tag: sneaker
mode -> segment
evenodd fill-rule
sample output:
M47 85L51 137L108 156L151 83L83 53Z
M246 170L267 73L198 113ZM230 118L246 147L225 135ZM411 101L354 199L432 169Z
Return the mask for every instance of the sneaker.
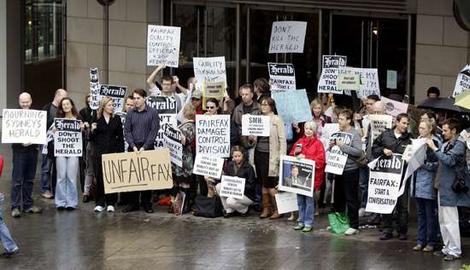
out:
M15 218L19 218L21 215L21 213L19 209L18 208L14 208L11 213L11 216Z
M19 253L19 249L17 248L16 250L8 252L9 251L6 251L0 254L0 257L7 258L9 259L10 258L15 255Z
M39 207L33 206L29 208L23 211L23 212L28 213L32 213L36 214L38 213L42 213L42 209Z
M113 205L108 205L107 208L107 212L115 212L115 209Z
M434 246L427 245L421 250L424 252L433 252L434 250Z
M295 230L302 230L304 228L304 224L300 223L297 224L297 225L292 228Z
M381 235L379 239L382 240L388 240L392 238L394 236L390 233L383 233L382 236Z
M349 236L354 235L359 233L359 230L357 229L352 228L348 228L345 232L344 235Z
M94 208L94 212L102 212L104 209L105 208L99 205L98 205Z
M444 256L444 260L447 261L453 261L461 258L461 256L449 255L451 254Z
M359 217L364 217L366 212L365 209L366 208L360 208L358 212Z
M53 194L49 191L44 191L46 192L41 193L41 197L45 198L46 199L51 199L53 198Z
M418 244L412 248L414 249L412 250L417 251L421 251L423 248L424 247L420 244Z
M313 229L313 227L311 226L305 226L302 230L302 232L311 232Z

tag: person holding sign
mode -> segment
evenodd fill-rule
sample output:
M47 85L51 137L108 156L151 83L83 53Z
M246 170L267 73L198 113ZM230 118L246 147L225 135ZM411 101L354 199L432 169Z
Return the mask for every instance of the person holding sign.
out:
M75 210L78 206L77 178L79 170L79 157L75 156L56 156L57 180L55 199L55 205L58 210ZM72 99L67 96L60 101L56 116L58 118L64 118L74 120L79 120L79 115ZM80 121L80 128L83 132L84 124ZM57 132L57 128L53 127L53 132Z
M97 189L95 199L96 206L94 209L95 212L102 212L106 207L107 212L115 212L114 206L117 200L117 194L115 193L105 195L102 165L102 155L104 154L124 152L124 140L121 120L119 116L113 114L114 110L114 103L112 98L105 97L101 99L97 114L97 120L91 126L90 141L93 143L94 155L93 165L95 169L96 183Z
M312 121L304 123L304 136L298 140L290 151L289 155L294 156L300 159L307 159L315 161L314 193L319 190L324 178L325 156L324 148L322 142L317 137L316 132L318 127L316 122ZM309 232L313 229L313 225L315 208L315 198L299 194L297 194L297 199L299 211L299 217L297 225L293 228L296 230L301 230L304 232ZM299 168L296 166L292 166L292 175L298 175ZM292 184L296 180L291 177Z
M149 91L151 96L160 96L171 97L175 98L177 105L177 112L180 112L185 103L187 95L187 89L179 85L179 80L175 75L174 77L167 75L162 76L161 81L161 91L158 87L155 82L157 74L161 72L166 66L159 64L156 68L152 73L147 79L147 83L150 88ZM176 87L182 91L182 93L176 93Z
M258 179L261 183L262 187L262 212L259 218L265 218L276 219L281 217L277 210L275 199L275 195L277 192L280 156L286 153L286 139L283 120L277 115L277 112L275 102L271 97L263 97L260 103L261 109L261 113L266 116L269 116L271 120L270 135L269 137L257 137L257 143L255 149L255 153L254 160Z
M374 159L383 156L390 157L395 153L402 155L407 145L411 144L411 135L408 131L409 121L409 116L403 113L396 116L395 126L391 129L387 129L374 140L372 147L372 152ZM397 229L399 240L407 240L408 222L408 196L409 190L407 186L403 194L398 199L395 209L397 211L398 219L398 227ZM384 225L384 229L380 240L387 240L393 238L393 214L383 214Z
M231 197L220 197L224 208L224 217L228 218L235 215L237 213L241 214L242 216L246 216L250 205L252 205L256 197L255 190L255 172L252 166L248 162L245 158L245 153L244 149L240 146L234 146L232 149L232 160L228 162L224 170L224 174L230 176L236 176L245 179L245 186L243 199L239 199ZM217 194L221 193L222 184L220 183L216 185Z
M335 175L334 194L334 209L338 212L347 212L350 224L350 228L345 231L345 235L353 235L359 233L359 210L360 204L358 195L359 193L359 167L355 159L358 159L362 154L362 146L361 137L358 131L353 126L353 112L349 109L344 109L338 115L338 121L340 132L346 135L340 139L340 138L330 141L330 149L334 146L339 147L340 151L348 155L342 175Z

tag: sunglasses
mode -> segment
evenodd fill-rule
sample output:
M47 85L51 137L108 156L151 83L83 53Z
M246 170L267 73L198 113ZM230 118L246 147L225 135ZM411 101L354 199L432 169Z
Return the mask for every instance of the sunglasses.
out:
M213 106L206 106L207 109L214 109L217 107Z

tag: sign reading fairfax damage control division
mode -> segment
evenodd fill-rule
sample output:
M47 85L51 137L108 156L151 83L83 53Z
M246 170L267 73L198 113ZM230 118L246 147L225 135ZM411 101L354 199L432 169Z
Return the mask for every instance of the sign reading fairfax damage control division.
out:
M271 91L294 90L296 89L296 85L295 72L294 65L289 63L268 63L268 70L270 79Z
M80 126L81 122L80 120L61 118L54 118L54 126L56 130L54 133L54 156L57 157L62 156L67 157L78 156L78 157L82 156L82 135Z
M196 115L196 153L199 154L217 157L222 157L222 158L230 156L230 115Z

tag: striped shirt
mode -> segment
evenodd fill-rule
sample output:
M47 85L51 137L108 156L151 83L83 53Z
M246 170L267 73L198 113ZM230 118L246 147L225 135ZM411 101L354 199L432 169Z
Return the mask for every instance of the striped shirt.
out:
M144 110L140 111L140 112L135 109L132 110L127 113L125 123L124 130L125 138L130 148L132 148L137 145L144 147L145 150L154 149L154 144L157 134L159 127L159 121L158 112L154 108L148 107L146 104Z

